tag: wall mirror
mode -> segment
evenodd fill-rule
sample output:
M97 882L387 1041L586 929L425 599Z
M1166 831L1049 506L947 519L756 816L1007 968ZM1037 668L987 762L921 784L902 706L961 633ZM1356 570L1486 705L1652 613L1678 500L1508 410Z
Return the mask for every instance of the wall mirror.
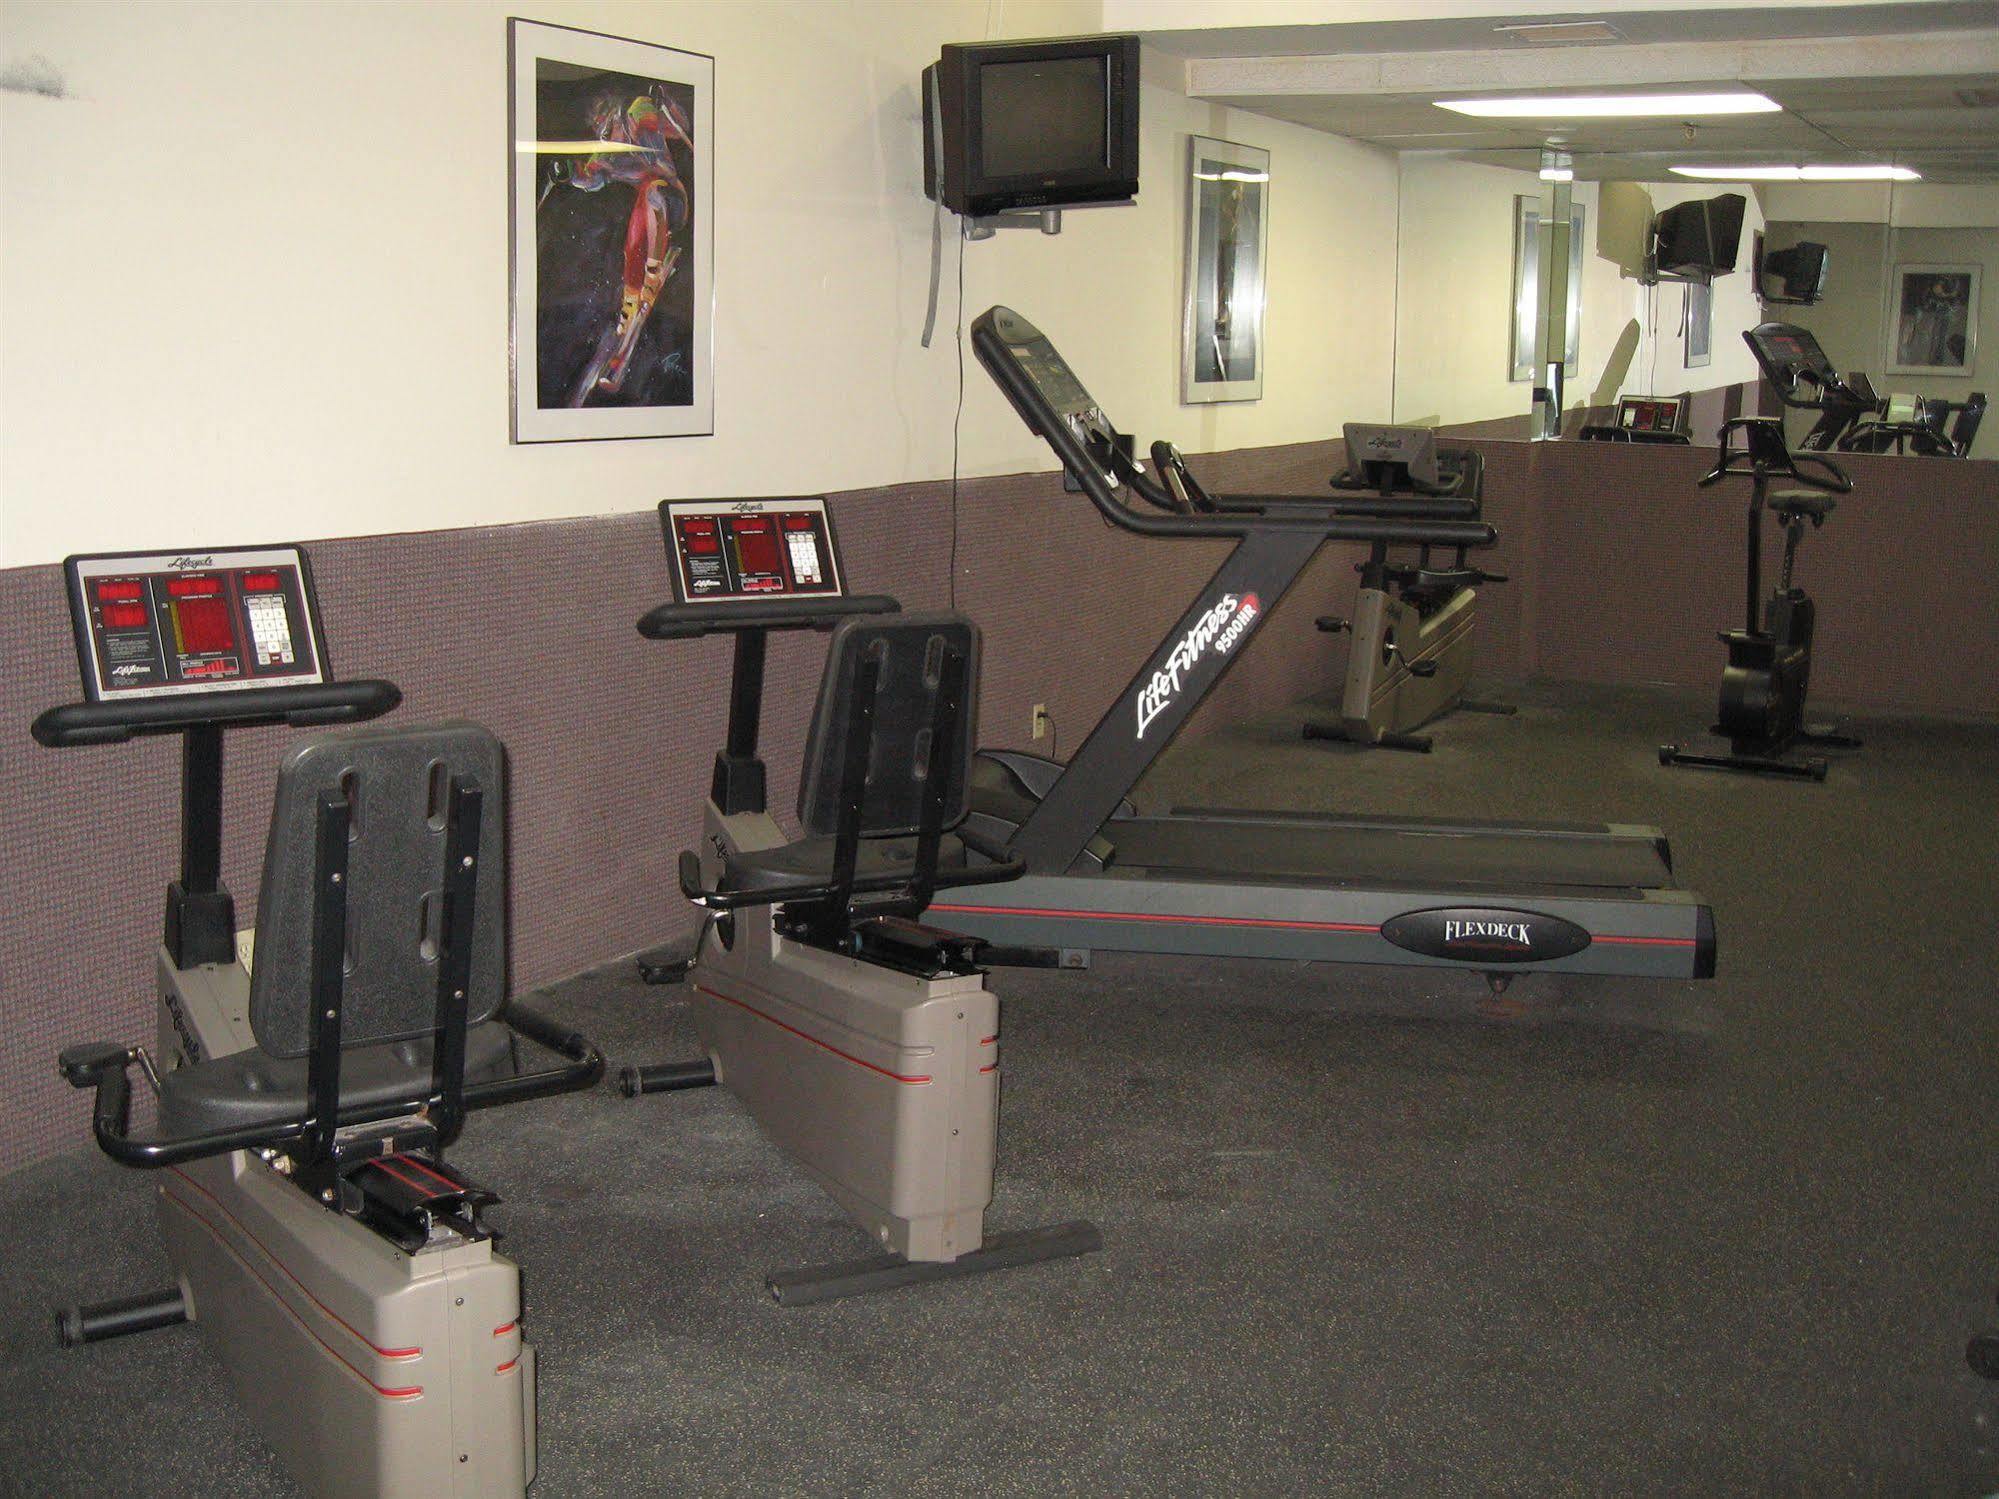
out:
M1229 24L1165 23L1145 38L1184 77L1187 94L1337 135L1381 155L1396 171L1394 342L1387 420L1445 425L1486 437L1579 436L1639 397L1670 398L1695 439L1707 443L1724 417L1775 405L1743 333L1768 319L1810 327L1837 368L1866 374L1879 398L1869 420L1903 427L1944 414L1950 431L1978 391L1999 392L1999 263L1999 47L1989 2L1912 0L1890 6L1773 5L1649 11L1597 3L1556 21L1437 15L1393 20L1255 23L1249 0ZM1654 218L1727 197L1741 201L1734 256L1654 277L1645 265ZM1829 268L1823 296L1764 302L1758 247L1783 251L1822 244ZM1999 456L1999 420L1971 439L1974 457Z

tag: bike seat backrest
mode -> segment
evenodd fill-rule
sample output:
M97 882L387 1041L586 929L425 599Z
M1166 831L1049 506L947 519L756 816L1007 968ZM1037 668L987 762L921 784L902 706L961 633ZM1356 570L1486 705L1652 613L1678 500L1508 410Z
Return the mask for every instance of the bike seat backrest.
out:
M373 727L317 735L294 746L281 763L263 867L249 999L250 1026L261 1049L277 1057L301 1057L310 1050L315 839L321 795L343 794L352 808L347 879L347 947L342 1009L342 1045L352 1047L430 1036L434 1031L447 815L452 778L475 778L482 794L468 1024L487 1020L501 1007L506 991L505 761L498 738L482 726L461 720L422 726Z
M864 667L873 662L878 671L874 725L859 829L864 837L910 837L919 832L931 761L932 731L948 656L962 661L960 700L943 763L942 829L954 828L967 816L970 769L975 743L980 634L968 618L953 612L851 617L834 632L808 736L797 811L808 835L827 836L838 831L850 729Z
M1973 392L1961 408L1951 429L1948 440L1959 456L1968 456L1987 406L1987 398L1984 392Z
M1483 461L1481 453L1474 449L1448 447L1438 449L1441 475L1453 496L1477 501L1482 499Z

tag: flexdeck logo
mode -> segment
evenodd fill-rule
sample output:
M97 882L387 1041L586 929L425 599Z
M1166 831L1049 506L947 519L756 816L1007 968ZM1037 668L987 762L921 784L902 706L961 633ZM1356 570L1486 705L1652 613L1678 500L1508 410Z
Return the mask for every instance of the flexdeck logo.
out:
M1404 913L1383 923L1380 934L1394 945L1425 956L1455 960L1479 966L1547 961L1573 955L1591 945L1590 933L1574 923L1542 913L1490 908L1443 908Z
M1229 592L1216 601L1176 643L1163 664L1141 688L1136 699L1137 737L1142 739L1150 724L1178 700L1184 685L1196 666L1211 653L1225 657L1253 629L1261 614L1259 599L1253 593L1239 597Z

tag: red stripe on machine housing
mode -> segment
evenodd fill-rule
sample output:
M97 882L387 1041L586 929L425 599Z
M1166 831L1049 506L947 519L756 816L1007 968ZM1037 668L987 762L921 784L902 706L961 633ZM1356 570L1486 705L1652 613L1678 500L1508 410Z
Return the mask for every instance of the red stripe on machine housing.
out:
M844 1051L806 1032L788 1024L741 1000L698 983L693 986L697 991L735 1006L777 1027L841 1058L905 1085L928 1085L933 1079L928 1075L902 1075Z

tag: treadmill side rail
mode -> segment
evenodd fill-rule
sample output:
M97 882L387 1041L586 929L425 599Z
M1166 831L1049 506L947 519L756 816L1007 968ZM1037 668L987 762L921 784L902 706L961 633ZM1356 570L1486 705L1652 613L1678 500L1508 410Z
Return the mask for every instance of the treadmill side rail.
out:
M1666 979L1708 978L1714 970L1712 914L1698 896L1675 890L1602 892L1563 890L1450 888L1330 890L1320 883L1247 884L1225 879L1032 875L992 891L952 892L929 909L927 919L999 945L1076 947L1161 954L1226 956L1324 962L1536 971ZM1474 952L1462 958L1413 951L1383 936L1383 925L1413 912L1473 912L1496 925L1544 916L1588 933L1588 945L1560 957L1496 960Z

